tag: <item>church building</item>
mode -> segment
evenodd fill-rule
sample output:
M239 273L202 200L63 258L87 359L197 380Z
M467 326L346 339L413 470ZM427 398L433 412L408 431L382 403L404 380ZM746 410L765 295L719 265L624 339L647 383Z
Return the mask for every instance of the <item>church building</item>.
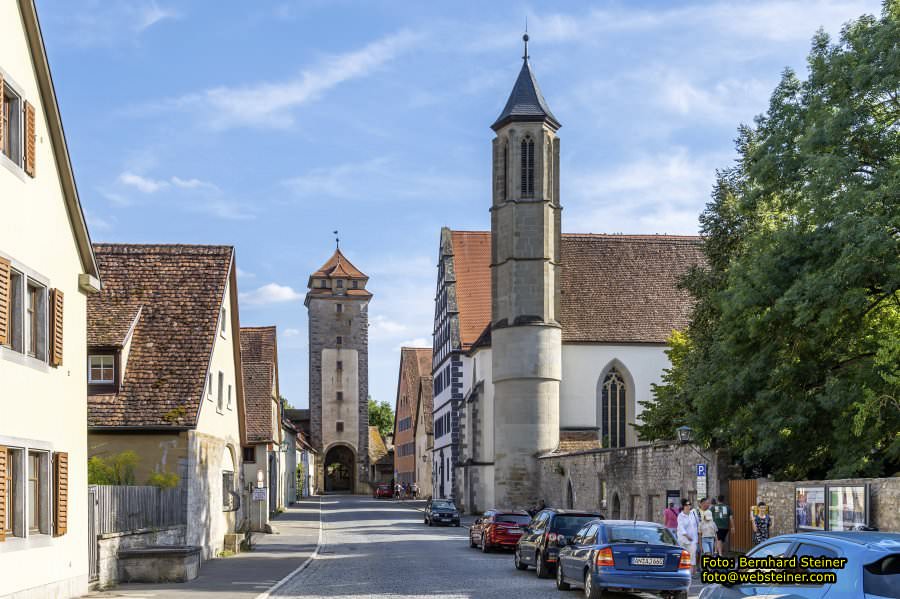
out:
M309 407L311 444L321 458L317 460L316 493L335 492L366 493L369 475L368 452L369 437L368 412L368 304L373 295L366 289L368 277L351 263L338 248L325 264L310 276L305 303L308 310L309 326Z
M632 424L640 420L640 401L652 400L652 385L660 382L668 361L665 351L670 334L687 326L692 300L677 284L688 269L703 262L698 237L663 235L563 234L561 228L559 123L542 95L527 57L527 35L523 64L508 101L494 124L491 231L441 230L433 350L434 410L434 497L453 497L461 508L471 512L492 508L526 508L540 500L541 457L568 452L638 446ZM610 223L616 228L626 228L626 223Z

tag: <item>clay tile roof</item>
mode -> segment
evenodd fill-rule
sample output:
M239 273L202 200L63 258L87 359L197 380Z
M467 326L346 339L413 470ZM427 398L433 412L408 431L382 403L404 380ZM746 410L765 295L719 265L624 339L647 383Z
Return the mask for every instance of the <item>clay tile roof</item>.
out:
M560 430L560 441L557 450L553 453L568 453L595 449L599 449L600 447L597 431L572 431Z
M700 238L695 236L649 235L563 234L561 239L560 314L564 342L611 343L622 342L665 343L672 331L684 329L688 324L692 301L688 293L679 287L679 280L691 267L703 263ZM477 344L489 343L491 310L490 232L452 231L452 238L461 344L464 351Z
M691 296L678 285L681 277L692 267L704 263L699 238L686 236L563 234L561 252L561 320L564 342L632 342L665 343L673 330L681 330L688 326L692 304Z
M491 252L491 233L482 231L451 231L451 238L456 286L456 297L459 314L460 341L463 350L468 350L475 341L479 338L491 319L491 276L490 272Z
M275 441L277 431L273 431L273 409L278 407L273 402L273 390L277 383L274 378L277 374L277 354L276 327L241 327L240 339L245 407L247 442Z
M206 373L217 329L220 308L233 262L233 247L227 246L94 244L94 249L104 281L102 292L88 297L88 339L99 343L114 340L135 321L137 307L142 308L134 330L124 378L120 391L88 396L88 425L92 427L194 427L204 393Z
M401 347L400 369L398 383L397 409L399 410L400 391L402 386L406 391L407 396L411 400L410 404L411 408L410 413L415 423L416 405L421 379L426 376L430 377L432 361L432 348L421 348Z
M388 451L383 438L376 426L369 426L369 437L368 450L370 462L375 463L388 454Z
M319 278L330 277L341 277L353 279L368 279L368 276L363 273L352 264L343 254L340 249L336 249L333 255L316 271L310 276Z
M103 308L96 310L87 332L87 341L88 347L116 347L120 348L124 345L127 336L140 316L141 306L138 302L130 301L120 298L106 298L96 303Z

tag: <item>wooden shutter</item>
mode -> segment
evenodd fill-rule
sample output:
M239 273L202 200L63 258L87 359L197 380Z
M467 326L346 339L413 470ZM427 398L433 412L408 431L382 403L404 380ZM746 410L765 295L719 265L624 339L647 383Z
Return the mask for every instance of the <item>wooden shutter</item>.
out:
M5 542L5 537L6 521L7 515L5 511L7 493L10 491L6 488L7 481L8 455L6 447L0 445L0 542Z
M33 105L25 100L24 105L25 136L24 169L30 177L35 177L36 149L35 109Z
M0 256L0 345L9 344L9 326L11 311L11 281L10 262Z
M63 292L58 289L51 289L49 294L50 298L50 349L49 362L51 366L61 366L63 359Z
M67 531L68 484L68 454L64 452L58 452L54 454L54 537L65 535Z

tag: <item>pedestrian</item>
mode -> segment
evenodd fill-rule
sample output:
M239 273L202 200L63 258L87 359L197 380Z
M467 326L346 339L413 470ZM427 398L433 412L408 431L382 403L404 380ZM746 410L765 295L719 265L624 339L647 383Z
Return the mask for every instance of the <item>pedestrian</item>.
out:
M713 516L717 529L716 550L718 555L725 555L726 542L729 532L734 527L733 513L730 507L725 501L724 495L719 495L716 503L712 508Z
M712 512L710 508L710 500L707 498L702 498L700 505L699 534L701 541L701 553L705 555L712 555L714 552L717 529Z
M757 504L755 511L751 513L751 522L753 530L753 542L755 546L763 542L769 538L770 529L772 520L765 502L761 501Z
M678 515L678 511L675 507L675 502L670 501L667 508L665 509L663 514L664 518L664 526L672 533L673 537L677 538Z
M680 546L689 553L691 561L691 573L694 574L695 570L698 539L698 522L695 513L691 510L692 503L687 499L682 499L682 510L677 519L677 538Z

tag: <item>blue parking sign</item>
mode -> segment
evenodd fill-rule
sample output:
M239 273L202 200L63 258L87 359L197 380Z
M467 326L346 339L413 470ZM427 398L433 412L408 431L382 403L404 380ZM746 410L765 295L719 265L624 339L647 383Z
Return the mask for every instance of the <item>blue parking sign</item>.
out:
M707 475L707 464L697 464L697 476L700 477L706 477Z

